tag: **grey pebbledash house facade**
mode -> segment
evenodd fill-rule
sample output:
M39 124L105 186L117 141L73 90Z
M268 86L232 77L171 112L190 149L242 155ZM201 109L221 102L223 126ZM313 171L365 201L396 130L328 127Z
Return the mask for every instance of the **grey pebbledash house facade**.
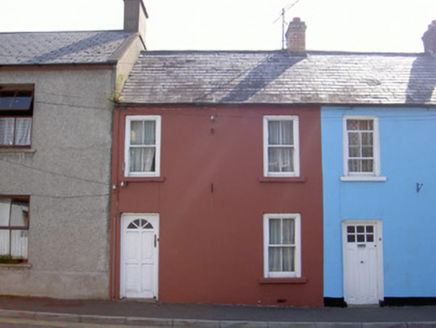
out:
M145 50L145 22L147 14L142 0L125 0L124 30L116 31L17 33L0 33L0 295L11 295L65 298L108 298L110 289L110 242L109 228L110 191L111 132L113 109L112 99L123 85L123 76L128 75L140 51Z

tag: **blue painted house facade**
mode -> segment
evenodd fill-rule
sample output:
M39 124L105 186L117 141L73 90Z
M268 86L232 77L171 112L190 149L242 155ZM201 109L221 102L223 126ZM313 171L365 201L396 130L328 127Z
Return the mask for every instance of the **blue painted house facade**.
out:
M436 286L434 279L436 272L436 262L429 259L434 257L436 235L434 206L436 198L436 153L432 150L436 141L436 107L356 107L322 107L322 136L324 208L324 295L328 298L344 298L348 304L362 304L375 303L391 298L424 298L436 296ZM352 147L352 135L360 133L362 141L365 134L372 136L374 157L354 160L350 155ZM352 121L360 123L374 122L372 132L358 132L348 130ZM347 166L353 170L353 161L361 161L361 171L365 169L365 160L374 164L372 172L347 172ZM366 145L362 144L362 154Z
M436 261L432 260L436 246L435 202L436 198L436 154L433 150L436 143L436 93L433 93L436 83L436 60L435 56L436 22L432 22L423 38L426 52L421 54L360 54L360 61L353 60L354 55L350 54L338 60L332 59L331 72L335 77L333 83L345 86L338 100L321 106L324 226L324 295L326 299L340 300L349 305L394 303L399 301L435 299L436 295Z

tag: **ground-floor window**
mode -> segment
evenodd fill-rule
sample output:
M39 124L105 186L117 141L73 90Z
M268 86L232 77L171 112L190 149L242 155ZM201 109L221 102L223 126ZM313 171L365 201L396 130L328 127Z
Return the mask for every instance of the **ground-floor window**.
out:
M6 197L0 196L0 262L6 263L17 262L23 262L27 261L28 253L28 242L29 220L29 197Z
M265 278L297 277L301 277L301 257L300 234L300 214L264 214L264 274Z

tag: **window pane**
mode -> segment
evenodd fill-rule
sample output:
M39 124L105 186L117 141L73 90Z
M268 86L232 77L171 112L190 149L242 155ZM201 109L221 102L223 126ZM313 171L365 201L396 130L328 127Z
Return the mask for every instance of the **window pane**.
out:
M145 121L144 124L145 133L144 138L144 144L149 145L155 145L156 141L156 122L154 121Z
M347 130L349 131L354 130L358 130L359 126L359 121L355 120L347 120Z
M280 122L278 121L268 121L268 144L271 145L279 145L280 143Z
M281 144L286 145L293 145L293 121L288 121L290 120L286 121L282 121L280 122L281 126Z
M269 250L269 271L272 272L279 272L283 269L281 267L282 257L282 252L281 248L275 247L270 247Z
M0 145L6 145L8 146L13 145L15 119L13 118L0 118Z
M6 227L10 226L9 221L10 223L10 215L11 203L11 199L9 198L0 198L0 226L5 227Z
M357 241L360 242L365 242L365 235L357 235Z
M355 235L347 235L347 242L351 243L355 242Z
M295 223L293 219L283 219L282 224L283 233L282 231L283 237L282 245L283 244L288 245L292 244L292 246L295 242L294 239L295 235L295 231L294 226Z
M12 230L11 233L12 242L11 243L11 253L10 255L15 258L27 258L28 240L28 231L26 230Z
M11 108L11 104L13 100L15 92L13 91L0 91L0 109L9 109Z
M361 172L361 161L359 160L349 160L348 162L349 172Z
M355 231L355 227L353 226L347 226L347 232L350 233L354 233Z
M365 231L364 226L357 226L357 232L360 233L364 232Z
M130 172L155 172L155 155L156 151L155 147L150 147L146 148L130 148Z
M366 226L366 232L370 233L374 232L374 227L372 226Z
M349 157L352 158L360 157L361 155L361 150L360 145L350 145L349 148Z
M362 162L362 167L361 172L373 172L373 160L364 160L360 161Z
M361 134L362 138L362 145L373 145L373 133L371 132L364 132Z
M293 247L286 247L282 249L283 255L283 271L286 272L291 272L295 270L295 257L294 252L295 254L295 248Z
M269 244L272 245L280 245L281 243L281 220L279 219L270 219L269 222Z
M366 145L362 146L362 157L373 157L373 147L371 146L364 146ZM350 156L351 158L351 155Z
M372 234L367 234L367 242L373 242L374 240L374 235Z
M143 121L132 121L131 124L131 141L130 141L132 145L143 145L144 143L144 126Z
M32 118L16 118L15 137L15 145L30 145L31 128L32 124Z
M156 121L131 121L131 145L155 145L156 141Z
M29 221L29 201L27 200L15 199L12 201L11 212L11 224L9 225L16 227L28 227Z
M10 255L9 249L10 245L10 230L0 230L0 255Z
M33 98L32 91L17 91L14 99L11 105L11 109L29 109Z
M294 172L293 157L294 148L283 148L268 148L268 161L269 159L268 168L269 172Z
M269 145L293 145L293 121L287 120L282 121L268 121L268 141Z
M360 141L360 134L358 133L352 132L354 133L348 133L349 139L349 144L351 145L360 146L361 142Z

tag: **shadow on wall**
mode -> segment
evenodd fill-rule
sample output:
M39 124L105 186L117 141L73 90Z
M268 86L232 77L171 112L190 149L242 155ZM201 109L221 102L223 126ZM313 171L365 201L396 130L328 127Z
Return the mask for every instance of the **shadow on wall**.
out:
M436 59L429 54L424 54L417 57L412 64L412 68L410 72L409 80L406 92L406 104L421 104L430 103L431 101L436 84Z

